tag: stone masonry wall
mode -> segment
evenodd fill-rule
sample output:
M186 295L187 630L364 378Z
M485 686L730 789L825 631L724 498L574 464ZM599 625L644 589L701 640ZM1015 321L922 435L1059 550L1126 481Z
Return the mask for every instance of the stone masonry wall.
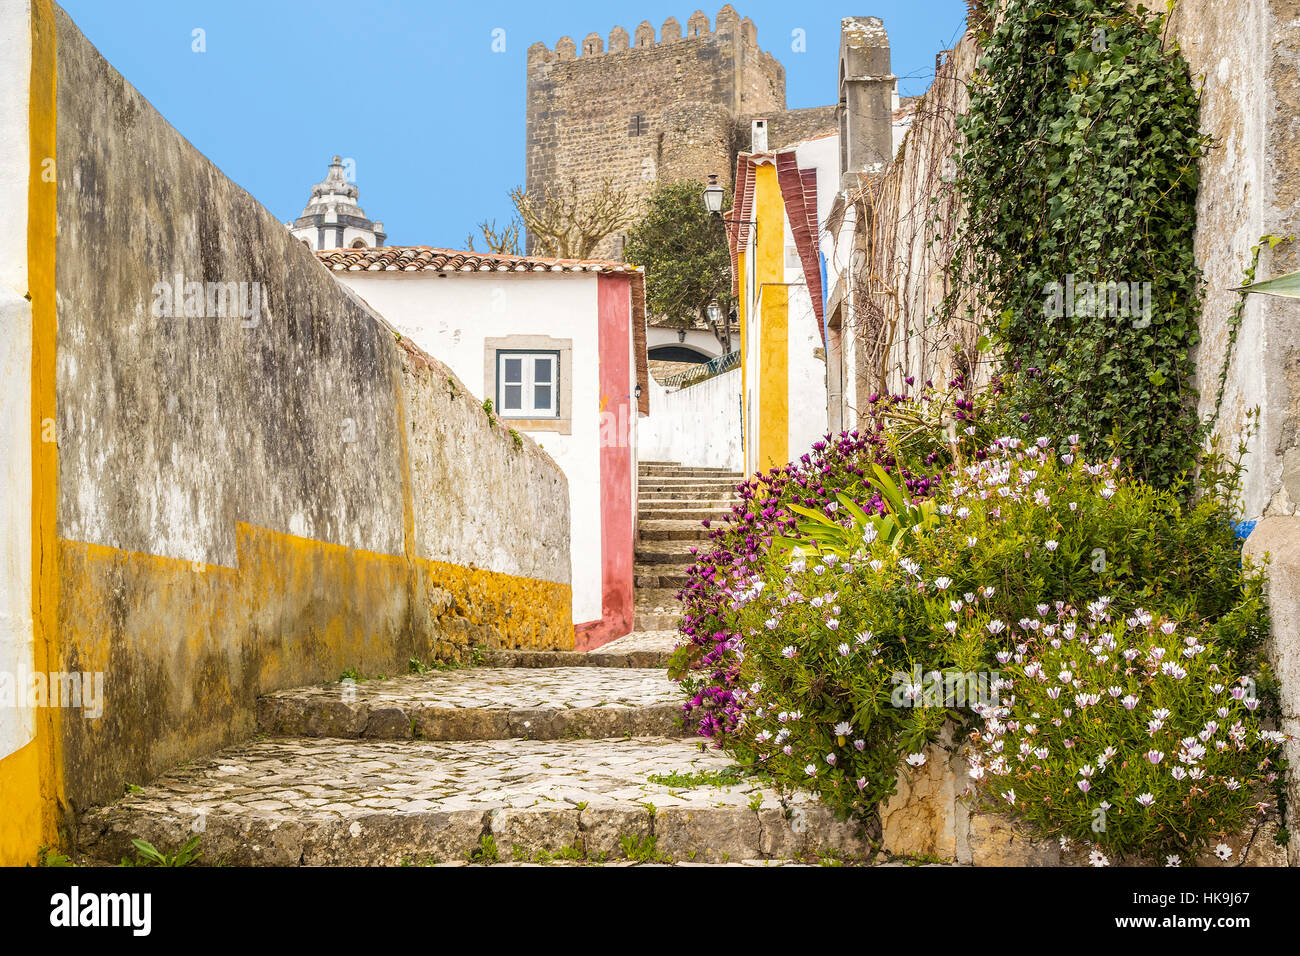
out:
M728 183L733 166L733 128L738 117L782 112L785 107L785 70L775 58L759 49L755 25L725 5L717 15L716 30L701 11L689 18L685 37L677 20L669 18L656 38L654 27L643 21L631 37L619 26L610 34L608 50L599 34L589 34L579 47L565 36L551 49L537 42L528 50L526 189L540 191L576 180L589 191L607 177L630 187L638 200L648 194L656 180L701 179L713 172ZM621 239L607 240L597 255L621 256Z
M804 140L827 135L835 135L838 131L838 107L832 105L788 110L769 116L758 114L743 118L739 124L743 132L744 142L748 142L750 125L753 120L762 118L768 120L768 132L769 148L773 151L794 145Z
M55 7L57 236L30 252L55 277L48 291L33 283L35 314L57 302L57 334L47 360L57 412L57 481L48 518L54 555L39 570L52 589L51 668L104 674L103 716L51 712L60 811L65 817L173 766L252 734L256 697L267 690L337 679L346 668L368 675L405 673L409 659L465 655L470 644L515 648L572 648L568 491L562 471L532 441L492 422L448 368L412 346L330 275L279 221L205 159L111 68L62 11ZM233 312L205 285L168 316L160 290L178 283L230 283L243 308Z
M1295 735L1286 752L1292 768L1288 786L1289 828L1300 827L1300 664L1300 305L1294 299L1248 295L1234 349L1229 353L1232 311L1252 247L1265 235L1295 238L1261 254L1256 279L1262 280L1300 269L1300 106L1300 0L1180 0L1169 25L1171 42L1176 42L1201 87L1201 127L1215 142L1202 161L1194 256L1204 276L1197 377L1202 417L1212 415L1221 370L1228 359L1223 401L1217 427L1231 451L1246 432L1248 412L1259 409L1258 430L1249 442L1242 517L1261 520L1246 542L1246 554L1258 561L1270 557L1269 582L1272 635L1268 651L1281 685L1283 731ZM1300 866L1300 845L1293 839L1289 848L1291 864Z

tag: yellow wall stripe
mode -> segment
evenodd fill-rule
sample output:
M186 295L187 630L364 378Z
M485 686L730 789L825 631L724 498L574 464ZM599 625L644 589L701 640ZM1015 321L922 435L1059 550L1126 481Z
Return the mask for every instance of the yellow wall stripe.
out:
M57 499L58 477L57 443L42 441L43 422L56 420L56 361L57 323L55 289L55 253L57 210L57 185L41 175L49 159L57 172L57 39L52 0L32 0L32 53L29 128L30 153L27 250L33 329L32 370L32 433L33 477L32 524L34 667L39 673L57 669L59 659L58 634ZM39 777L33 798L41 804L41 843L57 844L63 795L59 715L56 708L43 708L36 716L36 748Z
M765 469L784 465L788 460L788 291L784 283L784 206L774 165L764 164L756 168L757 255L755 267L761 305L761 348L758 403L760 420L758 458L758 468Z

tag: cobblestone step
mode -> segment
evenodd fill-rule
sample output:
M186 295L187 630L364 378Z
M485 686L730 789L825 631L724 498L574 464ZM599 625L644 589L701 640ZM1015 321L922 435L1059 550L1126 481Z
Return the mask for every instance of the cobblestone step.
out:
M390 739L458 740L599 738L633 735L679 736L685 733L679 726L680 705L676 691L661 669L570 667L543 668L470 668L388 679L298 688L267 694L258 700L258 724L263 733L288 736Z
M734 471L729 468L721 468L704 464L683 464L679 462L637 462L637 470L642 473L658 471L682 471L720 473L720 475L740 475L740 472Z
M497 667L525 668L586 666L596 667L651 668L666 666L670 655L677 642L676 630L638 627L636 632L587 652L539 650L489 650L484 654L483 662L486 666Z
M659 506L666 502L670 504L679 501L688 501L693 503L708 502L714 507L728 507L739 499L732 490L720 487L701 489L647 489L643 487L639 492L638 507L655 505Z
M673 491L694 490L735 492L735 486L731 479L698 478L692 477L670 478L658 478L644 479L638 485L638 493L651 494L662 491Z
M678 590L671 588L646 588L637 590L635 601L636 609L649 611L664 610L680 610L680 602L677 598Z
M677 589L669 588L639 588L636 594L634 607L637 630L667 632L673 634L675 639L682 612L682 604L677 599Z
M679 589L688 585L689 578L686 572L687 564L674 564L657 563L653 564L637 564L634 568L634 582L637 590L648 589Z
M720 469L694 468L655 468L651 469L641 468L637 474L643 480L661 477L686 477L725 478L738 484L744 479L740 474Z
M642 541L637 544L635 550L635 559L637 564L671 564L686 567L696 562L696 557L690 554L688 548L692 546L691 542Z
M681 611L655 610L654 611L637 609L634 618L635 626L639 629L654 629L669 630L677 627L681 619Z
M673 520L688 520L699 522L707 519L715 526L722 523L731 514L730 507L713 507L717 502L670 501L649 505L643 504L638 511L640 521Z
M716 774L731 765L727 757L682 740L642 737L625 740L434 742L270 738L221 751L209 759L175 771L110 805L85 812L77 836L77 853L92 860L115 862L133 852L130 841L138 837L169 853L198 831L202 836L203 863L237 865L396 865L461 861L491 845L500 862L537 860L540 854L562 853L609 861L625 859L717 863L760 859L791 860L831 853L840 859L869 855L870 839L856 824L841 821L807 793L783 798L748 778L720 786Z
M639 524L641 539L645 541L707 541L710 531L698 521L686 520L647 520L643 518Z

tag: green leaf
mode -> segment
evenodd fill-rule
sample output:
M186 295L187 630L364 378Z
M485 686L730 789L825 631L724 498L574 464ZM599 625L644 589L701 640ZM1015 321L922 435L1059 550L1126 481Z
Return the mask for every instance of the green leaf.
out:
M834 521L819 511L813 510L800 505L792 504L787 505L792 511L825 525L836 526Z
M846 509L852 517L855 523L860 526L864 526L869 523L871 519L863 509L854 501L846 495L842 493L837 493L836 497L842 507Z
M878 464L872 462L872 469L877 478L868 479L886 498L893 510L900 515L906 512L906 505L898 487L883 468Z
M1262 294L1295 298L1300 298L1300 270L1247 286L1234 287L1231 291Z

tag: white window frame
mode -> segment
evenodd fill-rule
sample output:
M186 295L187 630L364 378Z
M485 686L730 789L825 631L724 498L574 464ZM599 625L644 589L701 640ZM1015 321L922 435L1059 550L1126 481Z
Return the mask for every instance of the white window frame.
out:
M496 353L497 370L496 411L501 418L547 419L560 417L560 383L561 365L559 352L550 350L498 349ZM505 390L508 384L521 386L521 408L510 409L505 406ZM520 382L506 382L505 364L508 359L520 359L522 372ZM552 403L548 406L540 408L535 405L535 388L537 384L550 385ZM538 383L535 379L538 359L544 359L549 362L551 373L549 382Z

